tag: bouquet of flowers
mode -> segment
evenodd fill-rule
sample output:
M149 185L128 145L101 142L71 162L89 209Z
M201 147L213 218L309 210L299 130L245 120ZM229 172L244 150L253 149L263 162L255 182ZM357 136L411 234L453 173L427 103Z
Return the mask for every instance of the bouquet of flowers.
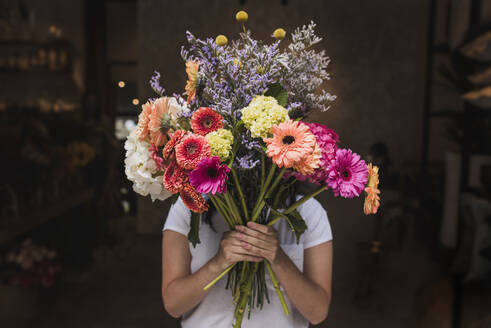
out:
M159 85L160 74L156 72L150 83L159 96L145 103L139 116L137 128L132 131L126 142L126 173L137 193L161 200L178 193L191 212L191 229L188 236L194 247L199 240L200 215L213 205L231 229L251 221L272 226L277 220L286 220L298 239L308 227L296 209L307 200L330 188L336 196L351 198L366 194L364 213L375 214L379 206L378 168L367 163L351 150L340 148L338 135L324 125L304 121L310 111L325 111L336 97L318 88L330 77L326 70L329 60L324 51L313 50L313 46L322 40L315 35L313 22L294 31L291 43L281 51L280 44L287 34L282 28L273 32L274 41L270 45L254 39L244 25L249 17L243 10L235 15L243 30L237 39L230 43L224 35L201 40L187 32L188 47L181 50L188 78L183 95L164 96L164 89ZM264 261L260 263L241 262L231 266L204 289L209 288L228 272L229 276L227 285L232 291L236 305L235 326L239 328L246 308L262 307L266 291L264 277L267 270L287 315L289 311L269 262ZM297 181L306 181L318 186L315 190L294 202L289 201L296 192Z

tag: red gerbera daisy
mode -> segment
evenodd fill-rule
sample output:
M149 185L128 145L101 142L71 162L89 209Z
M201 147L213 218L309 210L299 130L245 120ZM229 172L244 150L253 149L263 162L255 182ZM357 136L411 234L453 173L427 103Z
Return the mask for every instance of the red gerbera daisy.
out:
M162 151L162 157L164 161L166 161L170 160L173 156L175 146L176 146L186 134L187 132L184 130L176 130L172 135L169 141L167 142Z
M208 205L202 196L196 191L194 187L189 184L186 184L180 193L181 198L187 207L192 211L198 213L202 213L208 210Z
M180 168L174 160L166 169L163 178L163 185L169 192L174 194L180 192L188 182L188 175L181 167Z
M182 138L175 148L177 164L185 169L195 169L197 165L202 159L211 155L211 148L206 138L200 135L191 134Z
M201 135L205 135L213 131L215 131L224 127L223 121L223 117L212 109L207 107L202 107L193 113L191 120L191 126L194 133Z

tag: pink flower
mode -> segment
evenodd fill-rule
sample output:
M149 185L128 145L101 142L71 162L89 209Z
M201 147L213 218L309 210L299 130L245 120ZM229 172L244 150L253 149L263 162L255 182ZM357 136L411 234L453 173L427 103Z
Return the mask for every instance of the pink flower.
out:
M138 118L137 133L136 131L137 136L140 141L146 139L149 134L148 124L149 124L152 111L152 105L151 103L147 101L146 103L142 105L142 110Z
M211 152L211 148L208 142L204 136L193 134L189 134L181 139L175 148L176 156L177 161L178 165L185 169L194 169L199 162L204 158L210 156Z
M161 171L164 170L165 166L164 165L164 160L163 158L159 156L159 150L157 146L153 144L152 144L149 150L151 154L153 160L154 160L157 170Z
M203 158L194 170L189 173L189 181L198 192L203 193L211 193L214 195L217 193L221 193L226 191L226 183L230 169L227 165L221 164L220 158L216 156L210 157Z
M327 178L329 173L328 169L330 161L335 158L336 150L338 149L337 144L339 141L339 136L334 131L319 123L315 123L301 122L310 128L310 132L315 135L317 145L318 145L321 151L321 156L318 168L314 170L314 172L308 175L295 172L291 174L297 178L297 179L303 181L308 180L312 183L319 184Z
M359 195L364 189L368 179L368 169L365 161L361 159L359 155L348 149L338 149L336 152L335 158L331 160L329 167L329 173L326 181L329 187L332 188L335 196L339 196L340 195L345 198L352 198Z

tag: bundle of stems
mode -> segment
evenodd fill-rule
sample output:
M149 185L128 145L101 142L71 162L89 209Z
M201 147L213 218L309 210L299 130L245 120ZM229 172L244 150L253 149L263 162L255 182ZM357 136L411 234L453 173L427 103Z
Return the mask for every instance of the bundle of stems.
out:
M293 212L306 201L324 191L327 186L321 186L313 192L304 196L279 213L277 209L271 209L268 214L266 200L270 198L276 190L275 199L279 198L280 192L287 190L280 185L287 168L280 169L276 174L278 167L274 164L270 167L267 176L264 156L263 155L261 169L261 183L258 196L250 214L248 209L246 199L242 190L236 170L231 166L231 171L235 194L235 198L232 194L230 189L223 194L210 195L210 199L213 204L230 229L235 230L236 225L246 225L248 221L256 222L261 218L261 222L271 226L283 217L287 220L294 231L295 227L288 219L288 215ZM228 273L227 288L231 289L236 307L234 314L235 322L233 327L240 327L247 307L249 316L252 308L256 307L262 308L265 298L269 304L269 298L265 278L266 270L270 277L285 314L289 315L289 310L277 279L269 262L265 260L259 263L245 262L238 262L230 266L203 288L207 290Z

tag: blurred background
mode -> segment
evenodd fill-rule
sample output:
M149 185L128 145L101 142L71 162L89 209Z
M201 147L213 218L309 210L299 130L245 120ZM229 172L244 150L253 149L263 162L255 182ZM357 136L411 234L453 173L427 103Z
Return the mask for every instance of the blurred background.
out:
M233 40L242 28L233 19L237 10L249 12L248 26L256 38L270 41L272 31L281 26L288 32L314 19L318 34L324 38L320 45L332 59L330 69L333 79L323 87L338 97L329 111L311 117L337 131L345 144L381 167L382 208L377 216L363 216L361 199L337 199L327 192L319 197L329 216L334 236L334 266L333 301L328 319L318 327L375 327L490 328L491 320L491 0L241 0L175 1L165 0L0 0L0 139L2 162L0 186L0 327L121 327L179 327L178 320L172 319L162 307L160 287L161 229L169 207L169 202L154 202L136 195L124 175L124 140L136 122L141 106L152 93L148 82L155 69L162 74L161 82L169 94L184 91L186 75L179 53L188 29L201 38L223 34Z

